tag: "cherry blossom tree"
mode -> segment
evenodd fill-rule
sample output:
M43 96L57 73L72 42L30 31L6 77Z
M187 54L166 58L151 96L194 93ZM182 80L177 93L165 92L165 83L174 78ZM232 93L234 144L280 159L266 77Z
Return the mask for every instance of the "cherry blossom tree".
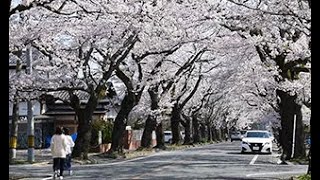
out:
M142 55L146 52L157 52L162 49L169 47L176 42L187 36L189 32L182 28L176 23L184 20L177 18L176 10L181 7L187 7L178 3L165 1L156 3L129 1L125 2L111 1L106 2L100 1L77 1L25 1L12 10L10 16L10 50L21 49L30 45L43 55L37 59L38 63L34 68L36 72L28 80L29 84L24 82L20 87L21 92L30 89L35 91L52 92L59 99L70 105L75 109L78 119L78 136L73 154L74 156L86 159L89 145L88 140L90 136L90 127L92 113L99 99L103 98L106 92L106 82L114 73L119 77L125 77L125 71L120 66L126 67L124 60L129 57L130 51L134 51L132 58ZM189 14L185 11L181 11L185 19ZM82 101L86 101L86 107L81 106ZM86 99L81 99L84 93ZM163 9L170 11L160 11ZM153 43L161 41L161 43Z
M56 97L73 107L78 118L78 137L76 141L76 145L73 152L73 156L86 159L89 148L92 115L99 99L104 98L107 89L106 84L107 80L112 76L115 70L128 55L138 40L138 30L127 22L130 17L125 14L119 18L121 14L116 12L104 15L106 16L97 21L98 14L92 14L78 19L72 15L68 16L62 16L58 13L51 14L39 7L35 7L18 15L27 17L27 23L29 23L25 32L20 34L14 30L19 28L19 23L25 24L19 20L16 24L12 23L12 30L10 35L12 48L28 43L42 53L42 57L37 60L41 62L34 67L36 71L30 80L31 84L24 83L24 88L47 92L61 92L66 95ZM84 108L81 104L82 100L79 98L85 94L86 100L86 104ZM64 6L66 11L77 10L74 6ZM106 30L103 26L114 27ZM29 22L28 18L34 20ZM95 11L94 7L91 12Z
M207 124L206 132L211 134L205 136L210 139L218 140L223 136L222 132L227 133L228 129L234 127L240 129L249 127L252 123L257 122L261 123L263 118L268 115L268 112L275 114L273 107L275 103L275 92L274 88L275 84L272 77L274 71L266 69L265 65L260 62L253 46L249 43L242 41L233 33L224 32L223 37L217 38L215 43L211 43L215 53L215 60L219 65L210 72L204 75L208 80L203 83L203 89L202 93L196 94L189 107L186 107L186 111L185 120L188 116L193 117L195 126L195 133L198 128L196 122L201 119L200 124ZM210 95L208 99L204 100L202 104L210 104L198 110L197 104L201 104L199 101L203 95L212 91L216 93ZM268 98L262 98L257 94L265 94ZM191 113L194 109L197 114L196 118ZM233 38L233 41L228 40ZM223 43L228 41L228 44ZM268 92L265 92L267 88Z
M283 149L283 154L286 159L290 159L292 154L292 144L293 120L295 116L297 121L296 144L294 152L294 157L305 157L303 127L302 121L301 106L299 102L299 92L302 86L299 80L299 74L303 72L310 72L311 59L310 55L311 37L310 25L311 21L310 10L310 1L288 1L284 2L275 0L266 2L258 1L241 1L227 0L223 10L225 13L222 25L231 30L238 32L240 36L252 42L256 49L261 61L268 66L273 66L278 70L278 74L274 76L279 85L276 92L279 99L278 106L281 119L280 143Z
M150 147L151 131L157 130L157 146L163 146L162 121L169 118L175 143L179 143L179 127L182 123L186 133L185 143L190 143L190 132L193 128L193 141L198 142L207 130L209 140L221 136L222 129L227 129L233 126L240 129L248 127L254 123L267 124L271 122L282 127L280 141L288 158L291 154L291 147L285 143L292 134L293 115L297 114L297 142L303 145L301 127L302 121L301 104L311 108L310 83L310 67L311 63L310 52L310 1L296 1L282 2L275 0L264 2L256 0L248 1L225 0L221 1L178 1L156 0L151 1L83 0L70 0L54 1L53 0L22 1L22 3L9 9L9 53L16 57L27 49L32 48L35 54L34 71L33 75L10 76L10 96L13 101L15 93L36 97L45 92L70 105L75 110L79 124L77 141L73 156L86 159L90 141L92 115L97 103L108 94L107 82L115 75L124 83L126 93L121 103L121 108L116 118L112 139L112 151L121 151L121 139L131 113L140 112L146 115L142 146ZM295 157L303 155L303 147L295 146ZM205 122L208 130L201 128ZM281 101L277 102L276 94Z

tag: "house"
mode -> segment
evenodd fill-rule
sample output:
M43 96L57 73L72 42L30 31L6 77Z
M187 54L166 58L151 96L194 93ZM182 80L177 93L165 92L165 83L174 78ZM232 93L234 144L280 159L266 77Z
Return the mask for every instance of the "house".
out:
M34 101L33 104L34 126L35 144L35 148L40 148L44 142L44 137L48 134L52 134L53 132L54 122L54 118L49 116L43 115L40 112L40 104L38 101ZM19 105L19 110L18 131L18 135L17 139L18 143L17 148L27 148L27 131L28 127L27 122L27 103L25 102L20 102ZM10 131L12 120L12 103L9 102L9 138L10 136Z
M52 136L54 132L55 127L60 126L68 127L70 129L70 133L74 133L77 132L77 118L74 111L71 107L59 100L60 97L63 99L66 94L65 92L60 92L58 93L50 93L43 95L36 100L32 100L33 108L34 126L35 144L35 148L46 147L46 140L48 136ZM98 105L94 113L93 120L98 119L113 119L116 117L118 110L117 110L120 106L120 100L111 81L107 83L110 92L106 98L99 101ZM27 143L27 131L28 127L27 118L28 115L27 110L27 102L19 102L19 112L17 147L21 149L28 148ZM12 112L13 106L12 102L9 102L9 138L12 119ZM84 93L79 95L81 102L81 104L85 105L87 97ZM9 73L14 74L15 72L15 64L9 64ZM22 65L22 70L25 70L26 66Z
M35 144L35 148L41 148L46 146L47 137L53 135L55 127L60 126L68 127L71 133L77 132L77 118L73 109L62 101L59 99L66 99L67 92L55 92L43 95L36 100L32 100L33 108ZM125 93L125 89L123 84L118 78L112 78L107 83L109 93L105 99L100 100L93 116L93 120L98 119L110 120L115 119L122 99ZM27 118L28 115L27 110L27 102L19 102L19 109L18 134L17 143L17 148L28 148L27 143L27 131L28 127ZM15 57L9 57L9 76L15 75L16 71L16 63ZM19 56L22 61L22 72L26 71L27 67L25 60L27 54L23 53ZM10 131L12 119L12 110L13 104L9 101L9 138L10 136ZM82 105L86 104L88 98L87 94L78 94ZM33 55L36 60L37 54L35 50Z
M47 103L46 106L46 110L44 114L43 115L51 117L54 119L54 128L58 126L61 126L66 127L70 129L70 133L72 134L77 132L77 117L73 108L60 100L56 100L52 103ZM93 120L101 119L108 120L112 120L116 117L115 111L119 108L119 104L114 105L110 100L110 99L107 98L100 101L99 101L98 105L96 109L93 113ZM84 107L86 100L82 100L81 103Z

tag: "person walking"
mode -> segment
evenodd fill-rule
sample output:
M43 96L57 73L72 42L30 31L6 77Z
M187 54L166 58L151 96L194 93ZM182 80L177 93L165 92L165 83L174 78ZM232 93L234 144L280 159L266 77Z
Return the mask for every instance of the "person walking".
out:
M69 171L69 175L72 175L73 173L73 172L71 168L71 158L72 150L75 144L73 141L68 128L64 127L63 130L66 137L67 143L67 152L66 159L64 165L64 169L65 171Z
M65 135L63 133L63 129L60 127L56 127L55 134L52 136L50 144L50 147L53 159L53 170L54 172L53 179L59 177L59 179L63 179L64 162L66 157L67 151L67 139Z

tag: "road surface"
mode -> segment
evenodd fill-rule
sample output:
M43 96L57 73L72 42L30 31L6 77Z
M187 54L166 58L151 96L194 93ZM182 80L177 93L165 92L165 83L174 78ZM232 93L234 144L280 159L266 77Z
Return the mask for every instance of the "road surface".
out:
M64 176L64 179L69 179L86 180L90 179L94 180L113 179L162 179L213 179L217 180L222 179L247 180L259 179L260 180L285 179L295 175L306 173L307 169L307 165L282 165L278 164L278 155L275 151L272 155L256 154L240 154L240 141L226 142L213 144L181 150L171 151L162 151L148 156L117 162L103 164L81 165L73 165L74 172L74 176ZM52 164L38 164L36 165L13 165L9 166L9 173L16 174L32 176L32 179L41 179L43 180L52 179Z

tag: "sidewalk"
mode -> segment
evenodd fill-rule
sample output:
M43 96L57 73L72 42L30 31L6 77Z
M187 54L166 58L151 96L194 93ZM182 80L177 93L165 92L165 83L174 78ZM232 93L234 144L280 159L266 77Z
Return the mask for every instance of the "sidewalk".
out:
M34 152L34 164L39 163L47 163L51 161L52 161L51 152L51 150L49 149L35 149ZM28 164L33 165L28 162L28 150L26 149L20 149L16 151L16 156L15 163L11 165Z
M22 150L18 150L17 149L15 162L11 164L9 164L9 168L13 168L18 166L31 167L38 167L47 166L51 166L53 162L50 149L35 149L34 154L35 154L33 163L29 163L28 160L28 152L27 148ZM27 172L20 172L10 171L9 169L9 180L36 180L51 179L52 175L51 173L45 172L38 172L38 173L26 171ZM89 157L91 160L90 162L80 161L78 161L73 159L72 162L73 165L79 165L89 163L107 163L111 162L120 161L117 159L101 158L97 155L101 153L89 153Z
M34 154L35 154L34 159L34 161L31 165L28 161L28 150L26 149L22 150L17 150L15 162L9 165L10 166L24 165L25 166L34 166L44 164L52 164L53 162L50 149L35 149ZM85 161L81 161L73 159L72 158L72 163L75 164L95 164L106 163L110 162L119 161L119 159L116 159L101 157L98 155L102 153L90 153L88 154L90 161L90 162ZM130 151L125 153L129 153L130 155Z
M81 161L74 159L72 159L72 163L81 165L86 164L101 164L119 161L126 160L133 158L150 155L158 151L168 151L181 149L185 149L193 147L200 146L204 145L205 144L201 144L197 145L193 145L173 146L167 146L167 149L165 150L154 149L150 150L144 150L140 151L136 150L124 150L126 158L109 158L102 156L99 155L103 153L90 153L88 154L90 161L91 162L85 161ZM34 163L30 164L27 160L28 160L28 150L26 149L21 150L17 150L16 156L15 163L11 164L12 166L15 165L23 165L28 166L28 165L32 166L40 164L52 164L52 159L50 147L46 149L35 149L35 152Z
M21 172L12 170L11 172L9 169L9 180L31 180L29 179L35 180L52 179L52 175L48 169L50 169L53 161L51 155L51 149L35 149L34 163L30 164L27 160L28 160L28 150L27 149L23 150L17 150L16 156L15 163L9 164L9 168L13 169L18 166L22 167L22 166L28 169L28 167L40 167L38 172L29 171ZM89 160L83 161L72 159L72 164L75 166L90 164L106 164L110 163L123 161L134 158L138 157L145 156L155 153L157 151L154 150L150 151L126 151L126 158L109 158L105 157L99 153L89 153ZM41 168L43 169L43 165L49 167L42 171Z

